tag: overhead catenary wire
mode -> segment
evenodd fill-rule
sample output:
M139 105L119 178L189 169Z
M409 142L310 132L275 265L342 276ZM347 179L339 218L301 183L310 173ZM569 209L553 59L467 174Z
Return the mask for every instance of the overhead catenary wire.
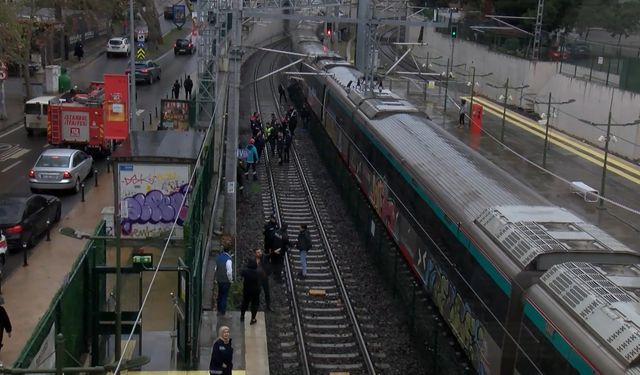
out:
M153 273L151 280L143 298L139 311L133 324L130 332L125 342L122 352L126 353L135 332L135 328L140 321L145 307L157 277L158 273L163 262L172 236L177 226L179 215L176 215L166 240L157 265ZM220 101L216 101L212 116L204 138L206 140L211 131L215 131L213 126L218 112ZM189 179L186 192L190 191L194 184L195 177L199 169L195 167ZM195 164L198 165L201 161L205 149L208 149L207 145L203 142L198 153ZM113 373L117 375L123 363L124 358L124 353L118 358L116 367ZM180 212L184 207L190 194L185 194L177 211ZM228 74L220 86L220 93L228 86Z

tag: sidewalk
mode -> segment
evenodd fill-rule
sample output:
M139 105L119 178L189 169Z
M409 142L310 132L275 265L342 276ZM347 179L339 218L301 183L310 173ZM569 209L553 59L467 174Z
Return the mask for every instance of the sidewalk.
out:
M0 131L11 127L23 122L24 102L24 79L21 77L9 77L5 82L5 97L7 113L7 119L0 121ZM92 62L105 53L105 49L106 41L109 36L100 36L86 43L85 48L85 56L83 60L79 62L73 55L72 50L69 56L69 60L65 61L63 65L70 73L72 77L74 71L79 69ZM31 82L42 82L44 79L44 71L40 70L39 72L31 77ZM59 60L54 64L60 64Z
M102 208L113 204L113 184L109 182L112 175L108 174L98 186L87 191L85 203L79 203L51 229L51 242L43 240L34 248L29 251L28 266L12 273L10 277L3 281L2 290L6 308L12 323L13 329L12 338L5 336L3 342L4 346L0 354L0 361L6 365L12 365L19 355L40 319L47 310L54 296L64 283L73 263L82 251L85 241L78 240L66 237L58 233L58 229L62 227L72 227L84 230L93 230L99 219Z

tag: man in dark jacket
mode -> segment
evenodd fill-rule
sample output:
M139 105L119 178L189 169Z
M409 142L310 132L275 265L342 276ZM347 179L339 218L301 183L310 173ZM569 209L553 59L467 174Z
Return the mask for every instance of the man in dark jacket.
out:
M263 231L264 241L264 249L268 252L271 248L271 246L275 232L277 231L279 227L275 217L272 214L266 224L265 223Z
M276 147L278 155L278 164L282 166L283 160L283 154L285 146L285 141L283 132L278 131L276 141Z
M6 331L9 337L11 337L12 327L9 317L4 307L4 298L0 296L0 349L2 348L3 344L2 345L4 331Z
M246 268L241 273L243 280L243 295L240 316L240 321L243 322L246 310L250 305L251 313L251 319L250 324L252 325L256 323L256 316L259 304L260 286L261 288L260 281L261 276L257 269L258 268L256 260L253 259L249 259Z
M287 232L287 224L283 223L281 228L274 233L273 241L271 245L270 258L271 265L273 270L274 280L279 283L282 283L282 273L284 265L284 258L287 251L290 245L290 243Z
M306 260L307 252L312 248L312 244L309 232L306 224L301 224L300 228L300 232L298 234L296 246L300 253L301 270L299 274L300 278L305 278L307 274L307 264Z
M78 40L75 44L74 49L74 56L76 56L79 62L83 58L84 52L83 44L79 41Z
M284 87L281 83L278 88L279 94L279 102L282 102L283 97L284 99L284 101L287 102L286 92Z
M174 99L179 99L179 94L181 86L178 80L176 79L172 87L173 95L174 95Z
M183 85L185 90L185 94L186 100L190 100L193 87L193 82L190 77L190 75L187 75L187 77L185 80Z
M269 276L271 272L270 267L269 260L267 255L263 253L262 249L259 248L255 250L255 258L258 268L258 272L261 276L260 281L260 286L264 292L266 307L266 311L273 311L270 305L270 301Z
M290 131L286 130L284 134L284 138L283 143L284 143L283 148L283 162L285 163L289 163L290 161L290 150L292 143L292 136Z

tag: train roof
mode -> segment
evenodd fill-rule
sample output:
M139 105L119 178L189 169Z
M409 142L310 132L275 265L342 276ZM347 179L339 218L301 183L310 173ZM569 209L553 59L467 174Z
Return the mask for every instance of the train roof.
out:
M548 253L555 253L559 254L572 252L593 253L624 253L635 254L632 250L597 227L582 220L567 210L556 206L497 206L486 209L475 221L492 240L522 268L526 268L539 254Z
M573 315L579 322L590 330L609 351L613 353L629 367L637 367L626 373L640 374L638 366L640 362L640 301L638 297L640 289L640 270L637 265L622 267L618 266L606 268L582 262L568 262L554 266L541 277L541 284L554 298L561 305Z

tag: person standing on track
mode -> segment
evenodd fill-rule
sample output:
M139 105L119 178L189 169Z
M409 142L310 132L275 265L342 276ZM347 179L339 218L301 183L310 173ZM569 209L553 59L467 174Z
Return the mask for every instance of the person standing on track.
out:
M262 131L259 131L255 139L255 144L257 151L258 156L258 160L262 160L263 156L262 155L266 144L264 136Z
M276 141L276 147L278 155L278 160L279 158L278 164L281 165L283 164L283 155L285 143L284 136L283 132L279 131L278 130Z
M256 323L256 317L259 304L260 286L261 288L260 278L260 274L258 271L257 261L253 259L249 259L246 268L241 273L243 280L243 293L240 316L240 321L244 322L245 313L250 305L251 313L251 319L250 324L252 325Z
M275 232L279 229L276 219L272 214L266 223L265 223L263 231L264 241L264 249L268 252L271 248Z
M267 141L270 145L270 149L271 155L273 158L275 151L275 142L276 138L275 129L272 122L268 122L265 129L265 136Z
M247 168L245 174L248 177L249 170L252 169L253 180L258 180L257 176L256 165L259 161L259 157L255 145L255 139L251 138L247 147L247 159L246 157Z
M271 265L273 270L274 280L279 283L282 283L282 274L284 263L284 258L287 251L290 245L289 238L287 232L287 224L283 223L281 228L275 232L273 240L271 247L270 256Z
M284 134L284 147L283 152L284 150L283 162L285 163L289 163L290 161L290 150L292 143L292 137L291 132L287 129Z
M312 247L311 238L306 224L301 224L299 233L297 238L296 247L299 250L300 256L301 271L299 272L299 276L304 279L307 274L307 263L306 259L307 253Z

